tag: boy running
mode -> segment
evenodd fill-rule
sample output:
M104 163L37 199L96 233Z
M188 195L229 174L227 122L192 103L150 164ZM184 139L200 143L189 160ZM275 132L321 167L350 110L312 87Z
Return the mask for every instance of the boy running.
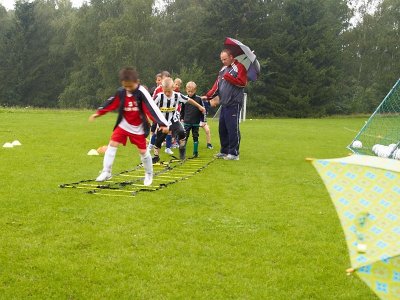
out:
M93 121L98 117L103 115L111 111L118 109L118 117L108 146L104 156L103 169L101 173L95 180L99 182L109 180L112 176L111 172L116 153L118 148L121 144L125 146L128 138L132 144L137 145L145 171L144 185L147 186L151 185L153 178L153 169L151 156L149 152L146 148L146 137L149 133L149 124L147 116L155 122L159 124L161 130L168 131L168 122L155 104L152 98L146 89L138 83L138 74L133 68L127 67L120 70L119 77L122 87L118 89L115 95L107 100L102 106L100 106L96 113L90 116L89 120Z

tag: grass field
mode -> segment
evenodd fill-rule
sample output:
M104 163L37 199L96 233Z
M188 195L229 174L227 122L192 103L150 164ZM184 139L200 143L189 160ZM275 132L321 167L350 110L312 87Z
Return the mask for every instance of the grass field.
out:
M88 157L87 150L107 144L116 115L110 114L91 123L87 121L90 111L17 110L4 109L0 111L0 144L18 139L24 146L11 149L0 148L0 299L7 299L219 299L377 299L368 287L355 276L346 276L345 270L349 265L347 249L337 215L322 182L311 165L304 161L305 157L329 158L347 155L346 146L364 122L365 118L247 120L242 126L241 161L217 161L198 175L160 191L140 194L135 197L107 197L87 194L80 190L59 188L58 184L96 177L102 165L102 157ZM119 149L113 172L128 169L139 163L138 151L131 146ZM201 131L200 156L207 157L218 151L205 149L204 135ZM218 145L217 122L212 122L213 144Z

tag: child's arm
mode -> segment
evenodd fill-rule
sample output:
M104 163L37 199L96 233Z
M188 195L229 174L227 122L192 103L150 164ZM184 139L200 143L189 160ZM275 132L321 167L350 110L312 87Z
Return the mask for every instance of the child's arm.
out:
M205 108L194 100L181 94L179 94L179 101L184 104L188 103L195 106L203 113L205 113Z
M96 118L105 114L111 111L112 111L116 110L119 106L120 104L120 100L118 95L111 97L104 102L98 109L96 113L91 115L89 118L89 121L94 121L95 119Z
M205 108L194 100L190 98L188 98L187 102L190 104L195 106L204 114L206 110L205 109Z

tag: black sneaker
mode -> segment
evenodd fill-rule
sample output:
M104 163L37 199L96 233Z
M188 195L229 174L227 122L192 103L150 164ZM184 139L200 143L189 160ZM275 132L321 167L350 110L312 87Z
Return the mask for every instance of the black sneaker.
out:
M208 149L213 149L213 148L212 144L208 143L207 146Z
M160 160L159 156L154 156L152 159L152 163L154 164L159 162Z
M198 158L199 157L198 152L197 152L193 153L192 159L193 158Z

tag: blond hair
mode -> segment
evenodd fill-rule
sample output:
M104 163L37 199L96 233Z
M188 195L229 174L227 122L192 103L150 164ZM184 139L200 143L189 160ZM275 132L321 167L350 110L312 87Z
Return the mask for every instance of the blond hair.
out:
M181 86L182 83L182 80L179 78L175 78L174 83L178 82Z
M195 82L193 81L189 81L186 85L186 87L193 87L195 90L197 87L197 86Z
M168 77L163 79L161 84L162 86L162 88L172 88L174 83L172 79L173 78Z

